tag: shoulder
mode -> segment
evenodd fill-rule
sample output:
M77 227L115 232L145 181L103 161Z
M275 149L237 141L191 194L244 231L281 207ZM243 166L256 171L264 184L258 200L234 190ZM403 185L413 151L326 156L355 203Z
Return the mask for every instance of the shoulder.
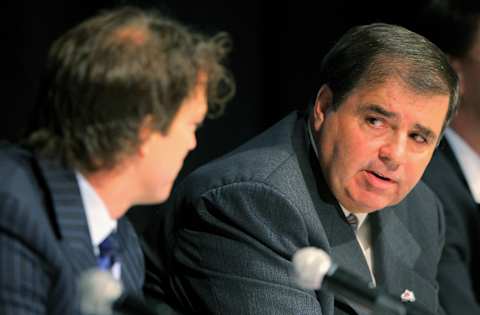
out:
M35 166L35 160L32 154L28 151L17 146L7 145L0 145L0 177L2 180L0 187L0 225L4 231L7 231L20 239L30 240L34 243L40 242L40 240L52 233L48 211L47 211L49 199L45 191L42 187L40 176Z
M180 185L182 190L187 189L189 195L197 195L224 187L234 185L241 186L250 185L254 185L258 187L269 186L273 188L277 187L294 173L298 171L298 162L292 140L295 136L295 130L297 122L297 116L295 113L288 116L261 134L257 136L230 153L201 167L188 176Z
M310 201L297 153L291 141L297 136L294 131L296 127L296 117L290 116L229 154L200 168L188 176L176 189L171 198L172 202L171 206L177 210L175 215L180 221L197 220L199 216L208 221L217 220L210 216L222 216L221 220L227 220L250 229L255 227L255 231L270 231L272 235L294 235L299 233L300 225L305 224L304 219L305 211L302 206ZM308 209L314 209L310 205Z
M21 171L29 168L31 164L32 156L31 152L19 146L4 143L0 145L0 172L5 176L13 177Z
M4 203L7 200L14 200L20 203L28 203L32 199L39 198L39 174L36 172L34 158L30 152L17 146L7 145L0 145L0 178L2 179L2 183L0 186L0 202Z
M34 158L31 152L20 147L6 144L0 146L0 178L2 178L2 185L0 185L0 193L4 195L10 195L20 197L25 197L25 194L29 194L33 190L37 189L38 185L37 184L38 175L35 170L35 165Z

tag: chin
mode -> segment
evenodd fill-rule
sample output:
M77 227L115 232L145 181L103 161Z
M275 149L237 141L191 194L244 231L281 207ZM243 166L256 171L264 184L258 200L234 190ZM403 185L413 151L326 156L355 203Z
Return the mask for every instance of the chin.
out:
M367 213L374 212L390 206L394 205L398 203L396 194L388 193L383 194L374 192L370 192L365 190L349 190L345 196L347 200L352 207L352 209L358 212Z
M377 211L390 206L394 203L384 200L380 200L376 201L371 199L367 200L354 200L352 204L352 210L354 210L357 212L365 213L369 213Z

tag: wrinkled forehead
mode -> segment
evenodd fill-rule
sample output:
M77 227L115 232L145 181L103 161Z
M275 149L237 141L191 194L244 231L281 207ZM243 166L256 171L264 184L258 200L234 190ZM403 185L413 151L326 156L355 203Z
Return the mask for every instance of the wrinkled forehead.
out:
M398 60L380 62L376 62L372 69L372 76L375 76L375 67L384 68L378 71L383 75L383 80L379 80L369 77L371 73L367 73L366 82L372 84L378 82L382 83L390 79L396 79L406 89L418 95L427 96L447 96L450 98L449 107L457 102L458 95L458 79L456 74L448 63L442 66L439 62L428 62L411 58L405 60L400 57Z

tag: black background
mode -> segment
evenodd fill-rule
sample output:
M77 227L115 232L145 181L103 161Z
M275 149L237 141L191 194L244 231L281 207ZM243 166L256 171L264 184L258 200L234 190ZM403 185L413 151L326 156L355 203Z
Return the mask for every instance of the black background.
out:
M2 5L1 14L3 86L2 90L0 124L0 138L15 141L24 129L28 127L34 107L44 63L49 45L64 31L100 10L123 4L132 4L144 7L154 7L196 29L209 33L225 31L231 34L234 46L229 63L237 82L237 94L228 106L224 115L219 119L207 121L198 132L198 147L187 159L179 179L200 165L234 148L268 127L294 109L304 108L319 88L319 68L323 55L350 26L375 22L385 22L399 24L409 27L414 24L416 15L424 3L420 1L376 2L368 1L358 2L341 0L325 1L222 1L212 0L194 1L178 0L156 1L72 1L9 1ZM153 212L138 206L128 213L140 231L144 228Z

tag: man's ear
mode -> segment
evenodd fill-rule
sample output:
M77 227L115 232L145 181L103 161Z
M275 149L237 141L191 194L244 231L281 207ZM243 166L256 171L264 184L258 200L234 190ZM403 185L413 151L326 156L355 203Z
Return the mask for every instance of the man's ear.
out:
M333 100L333 94L330 88L327 84L321 86L317 95L313 109L313 125L314 129L318 131L323 123L328 110L331 109Z
M140 125L138 132L138 141L139 145L138 146L137 153L140 157L144 157L148 152L150 148L150 141L153 134L154 134L153 129L153 118L149 115L145 117Z
M459 79L459 94L462 95L463 95L464 91L464 81L463 64L462 60L451 56L448 57L450 64L457 74Z

